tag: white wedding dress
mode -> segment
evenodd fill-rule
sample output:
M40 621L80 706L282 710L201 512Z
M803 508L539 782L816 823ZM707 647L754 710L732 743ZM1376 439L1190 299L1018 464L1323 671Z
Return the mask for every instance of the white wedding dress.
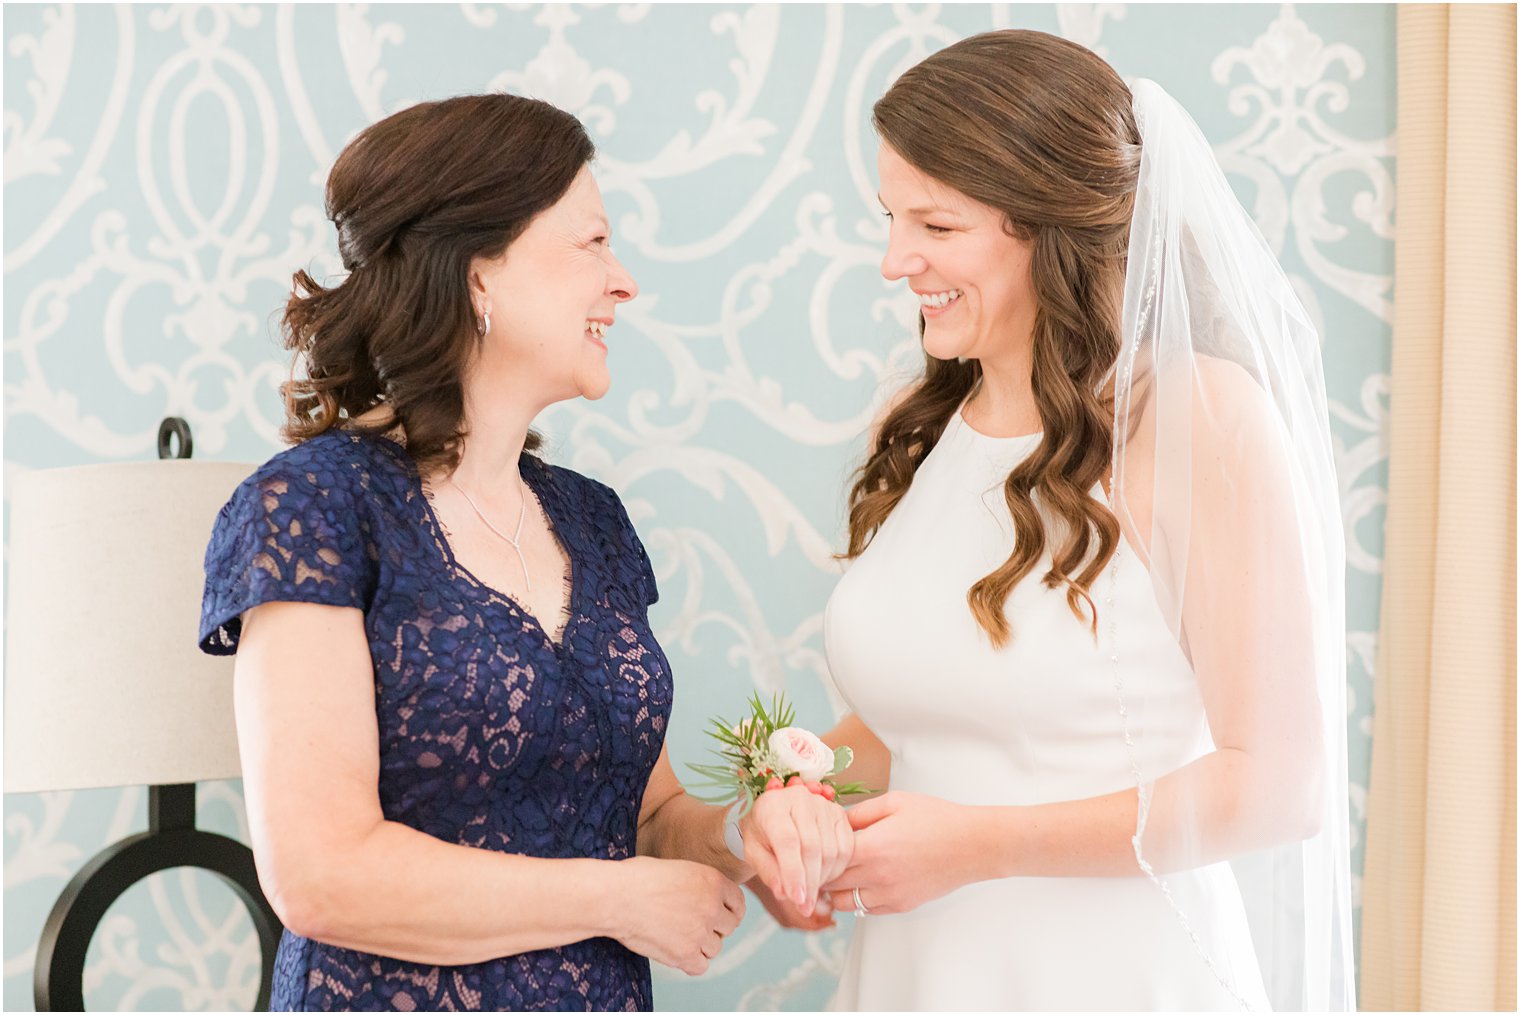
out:
M1039 435L993 439L974 430L956 413L892 514L839 583L825 611L825 640L831 672L845 700L892 752L891 790L926 794L969 805L1028 805L1082 799L1135 787L1116 698L1108 611L1114 611L1125 692L1148 695L1148 727L1135 748L1142 771L1155 778L1213 749L1200 696L1187 660L1162 621L1147 575L1126 541L1115 581L1107 571L1095 582L1102 646L1067 607L1064 589L1048 590L1039 581L1050 565L1049 553L1006 602L1014 640L995 651L966 605L969 587L1009 558L1015 534L1000 486L1015 464L1037 446ZM1228 863L1163 876L1186 918L1186 927L1156 884L1143 877L1018 877L968 885L908 913L857 918L833 1010L1240 1010L1242 998L1258 1011L1269 1010L1240 895Z

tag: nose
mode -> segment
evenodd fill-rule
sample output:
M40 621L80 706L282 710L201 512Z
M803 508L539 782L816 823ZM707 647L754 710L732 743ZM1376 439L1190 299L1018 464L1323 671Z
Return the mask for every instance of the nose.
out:
M618 258L608 250L607 256L610 263L607 293L618 302L626 302L635 298L639 291L637 284Z
M889 281L895 281L902 278L922 274L929 268L926 258L897 237L894 232L889 238L888 246L880 266L881 275Z

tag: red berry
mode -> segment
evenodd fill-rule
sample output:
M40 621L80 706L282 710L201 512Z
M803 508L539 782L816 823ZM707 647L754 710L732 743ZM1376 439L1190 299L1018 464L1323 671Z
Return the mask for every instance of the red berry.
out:
M800 775L794 775L787 779L785 784L788 788L805 783Z

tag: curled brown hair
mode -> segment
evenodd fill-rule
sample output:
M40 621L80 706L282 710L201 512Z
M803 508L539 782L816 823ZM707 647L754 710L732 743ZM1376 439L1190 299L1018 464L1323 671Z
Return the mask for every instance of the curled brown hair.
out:
M294 444L343 424L371 434L402 424L410 454L420 465L454 467L465 435L463 375L479 340L467 279L472 259L499 257L537 214L558 202L596 151L577 118L544 102L507 94L486 94L417 104L377 122L360 132L339 155L327 180L326 211L338 230L339 251L349 275L338 285L323 288L304 270L298 272L282 319L286 347L295 353L291 379L283 388L287 415L281 435ZM382 403L391 410L389 417L367 426L351 421ZM527 451L539 446L537 435L528 434ZM305 364L305 378L295 376L296 364Z
M1065 585L1071 611L1096 629L1097 613L1089 592L1116 549L1120 528L1114 514L1088 493L1107 471L1112 453L1112 385L1103 383L1118 356L1125 259L1140 157L1140 139L1128 87L1105 61L1076 43L1033 31L1000 31L973 36L937 52L902 74L875 106L872 120L883 142L919 171L1004 214L1007 232L1033 243L1030 271L1036 306L1032 355L1032 392L1043 426L1043 440L1006 478L1003 492L1015 526L1016 546L1009 559L970 588L967 603L995 646L1007 645L1012 634L1003 608L1009 594L1052 546L1052 565L1042 581L1051 590ZM939 360L927 354L924 375L884 418L849 494L849 558L858 556L900 500L953 414L981 379L979 363Z

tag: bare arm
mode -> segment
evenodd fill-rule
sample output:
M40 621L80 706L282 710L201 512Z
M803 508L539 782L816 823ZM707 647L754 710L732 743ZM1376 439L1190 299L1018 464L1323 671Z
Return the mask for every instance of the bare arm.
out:
M821 738L832 748L848 745L855 754L852 763L837 779L842 782L857 781L879 793L887 790L890 786L891 754L882 742L857 715L851 713Z
M702 931L733 929L743 912L742 896L704 867L636 859L625 862L517 856L452 844L384 818L378 798L379 754L372 667L360 610L299 603L268 603L245 613L235 672L235 702L251 836L261 883L277 914L293 932L327 943L422 963L448 965L474 962L599 936L611 936L649 957L696 973L717 950Z
M1315 830L1299 795L1258 756L1239 748L1220 748L1158 781L1144 839L1144 858L1159 873L1205 865L1273 845L1309 837ZM1139 874L1131 838L1135 832L1138 802L1134 789L1088 799L1022 808L973 808L968 820L969 839L982 845L968 852L986 863L967 880L1015 876L1123 876ZM1172 802L1181 798L1199 801L1201 810L1182 810Z

